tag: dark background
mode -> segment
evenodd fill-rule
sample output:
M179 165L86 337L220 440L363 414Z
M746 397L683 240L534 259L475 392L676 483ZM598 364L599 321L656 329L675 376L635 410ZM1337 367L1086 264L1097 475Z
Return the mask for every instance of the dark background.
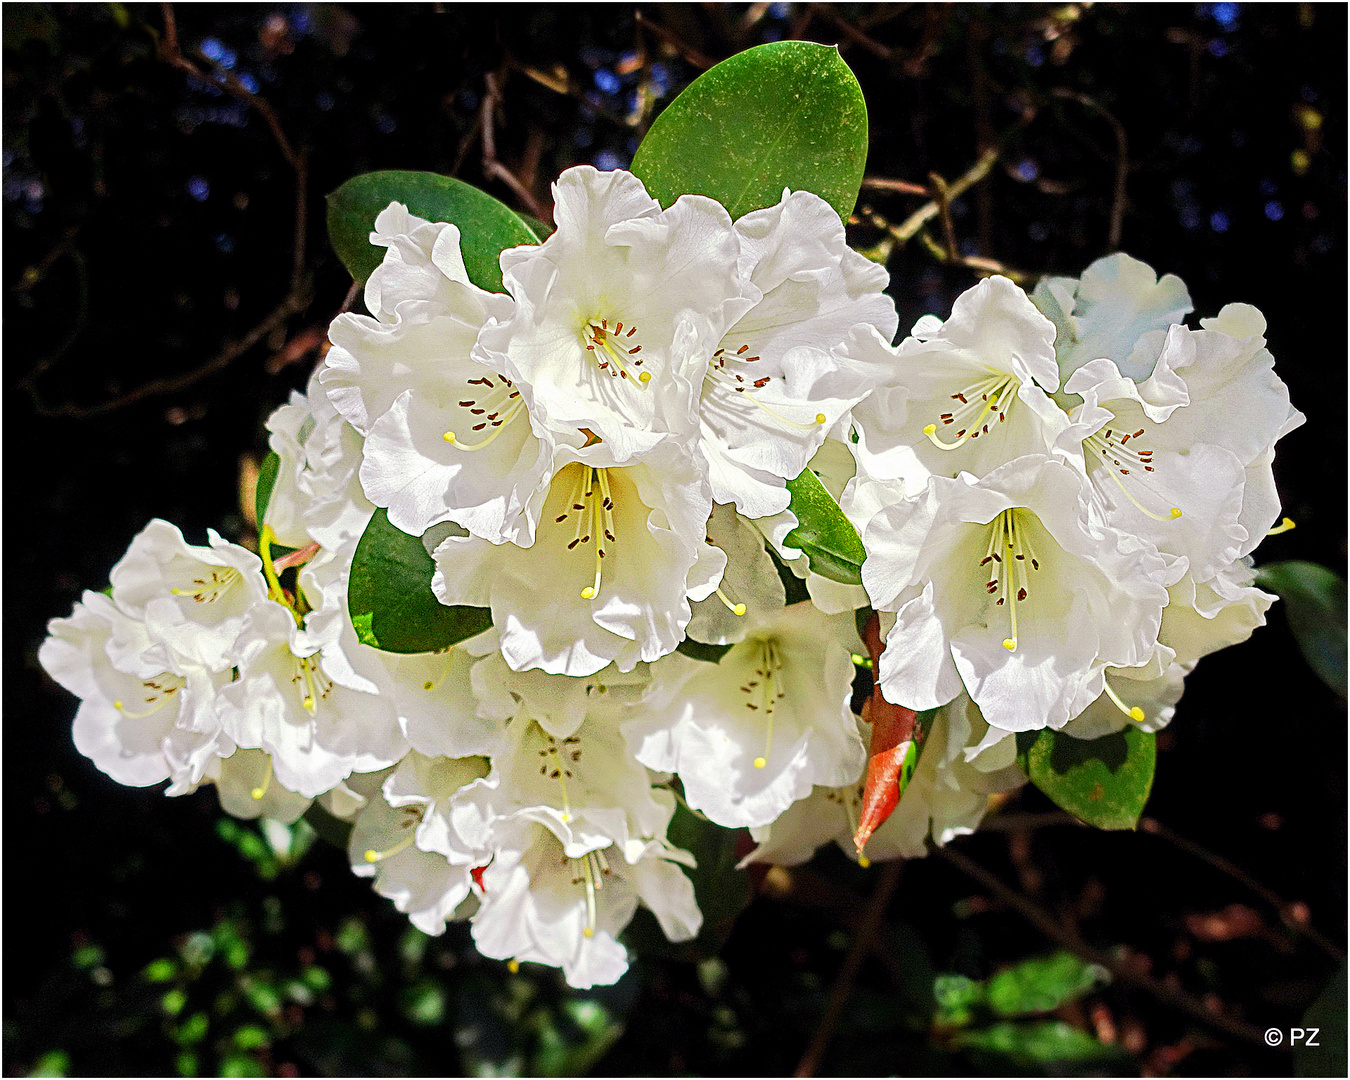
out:
M427 940L347 870L343 853L301 831L281 855L254 826L223 821L210 789L176 800L114 784L73 750L68 729L76 705L35 663L45 624L95 588L149 517L167 518L200 543L208 526L247 541L239 478L265 447L262 421L311 371L326 327L351 285L323 239L323 195L352 175L381 167L451 172L529 213L531 202L485 166L479 123L489 72L502 90L492 125L498 157L547 215L549 180L576 162L624 167L651 118L707 64L762 41L795 36L840 46L863 86L872 118L868 175L926 185L931 171L953 181L993 146L999 162L952 210L957 251L1030 274L1076 274L1108 250L1122 131L1128 172L1119 248L1185 280L1201 316L1235 300L1262 308L1278 370L1310 422L1281 443L1275 473L1296 530L1265 542L1257 560L1309 559L1345 574L1346 9L1338 5L804 5L686 5L620 5L189 5L176 10L182 55L203 74L225 71L266 102L307 175L302 259L295 273L296 175L259 108L164 58L165 14L154 4L4 5L3 260L6 431L4 1071L85 1074L450 1074L495 1069L623 1074L791 1073L816 1029L879 868L863 873L833 851L750 902L717 958L647 957L612 991L568 995L552 972L528 966L517 975L475 955L463 926ZM1000 810L1001 826L956 844L1053 919L1165 984L1257 1029L1293 1026L1333 974L1345 939L1345 706L1303 663L1278 607L1250 642L1203 661L1164 736L1149 814L1165 831L1102 835L1060 823L1037 792L1022 792ZM828 1073L999 1073L1021 1060L960 1051L929 1019L934 973L980 977L1052 947L1019 913L948 863L933 857L906 865L880 935L893 961L864 961L821 1068ZM1195 1022L1161 998L1116 982L1056 1013L1122 1053L1091 1070L1170 1075L1290 1073L1292 1058ZM889 258L902 329L926 311L944 315L975 273L913 240ZM869 210L898 225L923 198L865 187L852 242L866 249L884 238ZM1049 1056L1023 1068L1063 1073L1085 1068Z

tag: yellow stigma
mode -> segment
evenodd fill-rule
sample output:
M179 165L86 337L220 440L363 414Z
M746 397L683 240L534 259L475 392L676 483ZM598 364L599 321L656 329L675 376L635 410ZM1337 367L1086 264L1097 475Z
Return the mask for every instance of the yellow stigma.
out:
M1114 705L1131 720L1137 723L1142 723L1146 718L1144 711L1139 706L1127 706L1104 679L1103 685L1105 694Z
M512 974L518 973L520 969L520 965L518 960L514 959L509 960L507 964L508 971Z
M1002 643L1003 647L1010 652L1015 650L1017 646L1017 638L1005 638Z
M369 863L373 863L379 861L380 855L375 849L368 849L364 854L364 859Z
M931 423L922 428L924 434L928 436L934 435L936 431L936 425Z
M816 416L816 421L817 425L826 423L826 416L822 413L818 413Z
M119 699L112 702L114 709L118 711L123 711L124 707L124 703Z
M754 758L753 762L754 768L761 769L766 767L767 763L766 759L762 756Z
M366 850L363 856L366 862L375 863L393 856L401 852L413 844L416 836L415 831L409 831L408 835L390 848L382 851L371 849ZM409 820L411 824L421 821L420 814L415 818Z
M272 758L268 755L265 776L261 784L251 790L250 795L256 801L260 801L265 797L273 775L273 765Z
M589 600L593 599L596 595L596 591L593 586L586 586L580 593L581 598Z
M1280 524L1269 530L1266 535L1271 536L1278 535L1296 528L1295 522L1289 517L1285 516Z
M715 594L733 615L740 617L745 615L748 609L746 604L742 602L737 602L733 603L725 594L720 587L715 589Z
M431 691L434 687L434 681L430 680L426 680L423 685L424 690Z
M652 376L650 372L644 371L638 377L640 382L644 384L650 382Z
M1172 507L1169 512L1171 518L1174 520L1183 516L1183 511L1178 507Z
M442 438L448 443L454 444L458 439L453 431L445 431Z
M858 865L864 869L870 867L871 861L864 855L859 854L858 859Z

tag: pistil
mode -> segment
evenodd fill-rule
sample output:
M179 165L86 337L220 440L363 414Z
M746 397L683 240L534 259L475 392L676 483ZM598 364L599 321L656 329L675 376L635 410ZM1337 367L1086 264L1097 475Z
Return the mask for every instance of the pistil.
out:
M621 320L611 328L608 318L597 319L592 318L583 326L581 334L584 347L596 360L599 369L614 378L621 378L644 386L651 381L651 372L637 370L642 366L643 360L639 356L643 346L639 343L633 343L632 338L637 332L637 326L629 324L627 330Z
M986 554L979 564L982 568L993 562L990 580L985 583L986 591L991 595L998 593L997 606L1007 606L1010 616L1011 634L1001 642L1007 651L1015 651L1018 643L1018 607L1029 595L1028 562L1032 571L1039 570L1040 565L1032 548L1030 536L1025 523L1020 518L1019 508L1012 508L1001 512L990 524L990 534Z

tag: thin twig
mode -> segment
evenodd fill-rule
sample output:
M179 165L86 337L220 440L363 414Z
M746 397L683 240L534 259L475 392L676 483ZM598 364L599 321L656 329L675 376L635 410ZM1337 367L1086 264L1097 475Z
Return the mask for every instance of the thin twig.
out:
M885 866L871 898L863 922L859 927L831 991L824 1014L794 1074L797 1077L814 1077L818 1072L835 1029L842 1015L865 956L871 949L872 941L880 927L890 900L898 884L903 861L895 860Z
M975 880L1026 919L1046 936L1082 958L1108 970L1117 982L1146 992L1202 1024L1221 1031L1238 1040L1258 1045L1267 1045L1260 1029L1211 1010L1199 1000L1127 965L1087 943L1080 935L952 846L948 845L930 849L936 854Z
M947 200L954 200L987 175L999 156L999 151L992 149L985 152L970 170L947 186ZM913 237L926 223L941 212L940 203L934 199L917 210L898 227L892 226L888 229L899 243L903 244Z
M1117 151L1114 191L1108 238L1108 249L1112 251L1119 249L1123 227L1123 220L1126 203L1126 187L1129 165L1127 136L1124 127L1115 116L1090 97L1082 93L1064 88L1055 88L1052 92L1053 96L1063 99L1074 100L1103 117L1111 126L1115 136Z
M929 187L900 180L874 177L865 177L860 184L863 189L870 189L890 191L917 196L929 196L931 193Z
M215 79L181 52L173 5L165 2L161 7L164 20L164 33L160 41L160 55L163 60L207 85L218 85L263 116L282 155L295 172L295 221L290 282L287 294L265 318L239 339L227 345L207 362L182 375L151 380L122 395L96 405L86 406L68 404L50 408L42 403L30 379L25 381L40 415L84 418L105 414L152 396L177 392L226 367L238 357L283 325L290 316L304 309L309 300L306 269L307 205L307 165L304 153L296 151L287 137L276 114L265 100L250 91L229 71L214 64Z
M939 206L939 215L942 223L948 261L955 262L959 257L954 226L950 210L951 197L945 180L936 172L931 172L929 178L935 198Z
M851 23L835 10L832 4L811 3L809 6L813 14L822 16L842 32L849 42L860 45L883 60L891 60L892 49L874 40Z
M542 220L549 220L544 209L524 184L497 159L495 143L494 114L502 99L496 72L486 72L484 76L486 91L480 111L483 154L482 166L485 176L501 180L508 185L534 216Z
M1278 912L1283 923L1292 931L1305 935L1335 960L1344 960L1345 952L1314 927L1295 918L1292 913L1294 906L1227 858L1182 836L1155 819L1145 817L1139 821L1139 829L1164 839L1245 886L1263 899Z
M686 43L675 34L663 26L646 18L639 9L635 14L635 19L638 26L648 29L664 42L673 47L685 61L702 70L710 69L716 62Z
M149 397L177 392L189 387L206 377L225 368L237 358L284 324L291 315L303 309L309 300L306 296L290 294L265 318L243 337L228 345L207 362L180 376L151 380L122 395L97 405L83 406L68 404L52 408L38 407L39 414L50 417L67 417L81 419L106 414Z

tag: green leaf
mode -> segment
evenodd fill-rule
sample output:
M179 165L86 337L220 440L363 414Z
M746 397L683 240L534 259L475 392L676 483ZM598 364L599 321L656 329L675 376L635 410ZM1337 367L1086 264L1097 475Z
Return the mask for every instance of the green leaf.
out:
M498 255L506 247L538 243L540 239L520 217L495 198L462 181L428 172L390 170L363 174L349 180L328 196L327 223L330 243L355 280L364 282L381 263L386 249L368 242L376 217L392 201L402 202L415 215L434 222L451 222L460 229L463 260L470 281L487 291L503 291Z
M264 523L271 496L279 473L280 459L276 452L269 451L259 466L255 489L255 519L259 533Z
M63 1077L69 1075L70 1065L70 1057L67 1051L58 1049L47 1052L39 1059L28 1075L34 1077Z
M1135 829L1150 792L1156 763L1156 736L1132 725L1120 732L1094 740L1081 740L1051 729L1017 733L1018 761L1032 783L1060 807L1088 824L1104 829Z
M868 119L861 88L835 48L802 41L782 41L754 47L717 64L694 81L658 116L633 158L632 171L644 181L650 194L666 207L685 193L703 194L721 202L733 218L779 202L785 187L813 192L828 201L845 221L852 212L862 180L868 145Z
M1309 1008L1300 1023L1306 1034L1292 1046L1295 1075L1307 1077L1330 1077L1345 1076L1347 1072L1347 965L1343 960L1338 969L1322 992ZM1310 1034L1314 1028L1318 1031L1316 1035Z
M1040 1075L1063 1075L1062 1066L1100 1065L1125 1060L1128 1056L1120 1047L1102 1044L1087 1033L1057 1019L1025 1023L1003 1022L983 1028L958 1032L952 1039L952 1047L972 1053L973 1058L991 1063L1005 1062ZM999 1072L1007 1070L1005 1065L992 1071Z
M1098 965L1087 963L1069 951L1060 951L1045 957L1036 957L1025 960L987 980L986 989L988 1003L994 1013L1004 1018L1051 1011L1062 1004L1080 996L1108 978L1110 974Z
M373 516L357 546L353 560L349 586L348 607L360 642L393 653L420 653L444 649L486 630L492 623L488 608L442 605L430 589L435 565L419 538L403 532L388 522L386 510L378 509Z
M1306 561L1286 561L1264 565L1257 570L1255 584L1278 594L1284 603L1287 620L1305 660L1317 675L1332 689L1343 697L1347 696L1347 597L1345 580L1325 567Z
M798 526L788 533L784 545L801 549L808 558L811 570L832 580L848 584L861 584L860 570L866 554L857 531L816 475L808 468L786 485L791 497L789 508L798 520Z

